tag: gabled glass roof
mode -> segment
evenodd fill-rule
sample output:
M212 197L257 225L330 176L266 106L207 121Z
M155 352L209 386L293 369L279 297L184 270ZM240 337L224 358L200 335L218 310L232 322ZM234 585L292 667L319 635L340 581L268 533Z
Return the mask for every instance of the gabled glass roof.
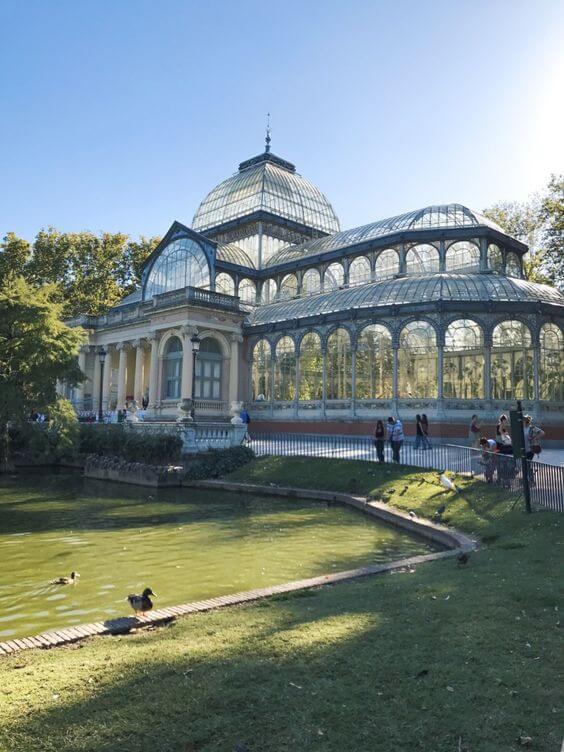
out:
M334 312L393 305L407 305L415 303L445 301L479 301L542 302L564 305L564 297L555 288L516 278L510 278L489 274L468 274L443 273L431 275L412 276L377 282L365 285L257 307L250 313L249 326L302 318Z
M234 264L250 268L255 268L255 264L246 252L234 243L229 243L227 244L218 245L216 254L216 258L223 261Z
M264 211L325 233L333 233L339 230L339 221L330 203L321 191L305 178L295 172L294 165L266 152L264 154L242 163L239 168L239 172L220 183L205 197L194 216L192 226L194 230L201 232L217 227L227 222L247 216L259 211Z
M332 235L281 249L268 260L267 266L273 266L290 262L297 259L352 246L374 239L407 231L449 228L461 228L487 226L505 234L503 229L490 220L460 204L448 204L431 206L375 222L370 224L336 233Z

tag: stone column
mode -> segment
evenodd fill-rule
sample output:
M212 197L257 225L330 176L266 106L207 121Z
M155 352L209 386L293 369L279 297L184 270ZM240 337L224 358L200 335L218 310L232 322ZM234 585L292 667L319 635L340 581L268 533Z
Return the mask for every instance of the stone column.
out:
M104 366L102 390L102 398L103 410L107 410L109 407L110 387L111 381L113 346L107 344L106 348L107 354Z
M229 402L238 401L239 397L239 345L242 341L242 336L239 334L231 334L231 352L229 378Z
M540 402L540 346L536 344L533 348L533 391L534 411L536 415L540 417L540 411L541 407Z
M75 405L77 409L82 410L84 407L85 381L83 381L77 386L76 395L76 400ZM78 365L82 373L85 375L86 365L86 357L88 350L88 346L84 346L80 348L78 356Z
M186 325L181 327L180 331L182 335L183 351L181 386L181 398L191 398L192 394L193 366L193 356L191 338L198 330L192 326Z
M94 348L94 365L91 394L92 393L92 411L97 414L98 410L101 391L100 376L101 375L100 371L101 369L99 356L96 348Z
M117 348L119 355L118 379L117 390L117 409L122 409L124 406L126 394L126 378L127 356L127 352L129 345L125 341L117 344Z
M399 366L398 357L399 347L397 343L393 344L393 397L392 401L394 414L397 416L399 409Z
M491 368L492 357L492 350L491 341L485 339L484 344L484 397L487 402L487 409L491 411L492 391Z
M158 368L159 364L158 351L159 340L156 334L148 339L151 348L150 353L149 387L149 410L155 410L160 399L158 392Z
M324 418L326 415L327 387L327 348L326 343L322 343L321 347L322 349L322 412Z
M437 343L437 417L444 418L445 415L443 398L444 388L444 344L441 337Z
M487 271L488 266L487 251L488 245L487 238L481 236L480 241L480 263L479 267L481 272Z
M133 395L136 402L141 406L143 395L143 370L144 348L144 342L141 338L133 342L133 346L135 349L135 357L134 386Z
M356 413L356 345L351 352L351 366L352 370L351 379L351 416L354 417Z

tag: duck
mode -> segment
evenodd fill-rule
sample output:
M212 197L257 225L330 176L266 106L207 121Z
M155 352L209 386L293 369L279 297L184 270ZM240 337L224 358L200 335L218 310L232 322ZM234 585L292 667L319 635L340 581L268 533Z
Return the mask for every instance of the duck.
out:
M142 614L149 611L153 608L153 602L151 601L151 597L157 597L151 588L145 588L141 594L129 594L126 599L129 603L137 616L141 613Z
M79 573L75 571L72 571L70 577L64 576L58 578L51 581L50 584L55 585L65 585L76 584L76 583L80 577Z

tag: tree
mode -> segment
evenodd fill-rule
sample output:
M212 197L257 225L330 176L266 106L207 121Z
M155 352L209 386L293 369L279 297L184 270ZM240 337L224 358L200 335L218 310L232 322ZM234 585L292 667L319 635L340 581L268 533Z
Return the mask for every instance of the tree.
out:
M9 274L23 274L31 253L31 247L28 241L18 237L15 233L11 232L4 237L3 241L0 245L0 280L4 278Z
M483 214L501 226L504 231L529 246L529 252L525 257L525 276L532 281L556 285L559 289L564 290L564 176L552 175L544 195L534 195L526 202L499 202L484 210Z
M540 215L544 225L544 265L547 275L551 282L564 292L564 175L552 175L549 183L547 192L542 201Z
M48 410L49 405L56 401L56 380L66 380L73 384L79 383L83 377L77 363L78 350L85 338L84 329L67 327L61 320L63 306L59 299L60 295L55 285L51 284L35 287L20 276L9 274L0 283L0 473L10 468L8 427L10 423L25 418L32 409Z
M56 299L64 305L63 313L66 318L83 313L99 315L118 303L126 295L133 291L139 284L142 264L159 242L159 238L146 238L142 236L135 242L123 233L103 233L96 235L90 232L62 233L50 226L38 233L32 247L12 233L6 236L4 245L7 246L5 267L7 271L22 275L36 286L54 282L57 286ZM0 252L0 279L3 271L2 262L4 254Z

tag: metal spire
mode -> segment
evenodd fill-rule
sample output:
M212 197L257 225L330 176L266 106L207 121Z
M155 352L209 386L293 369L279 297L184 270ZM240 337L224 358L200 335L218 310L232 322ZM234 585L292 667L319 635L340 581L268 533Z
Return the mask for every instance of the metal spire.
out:
M266 137L265 141L266 145L265 149L265 153L269 153L270 151L271 136L270 135L270 113L267 113L267 120Z

